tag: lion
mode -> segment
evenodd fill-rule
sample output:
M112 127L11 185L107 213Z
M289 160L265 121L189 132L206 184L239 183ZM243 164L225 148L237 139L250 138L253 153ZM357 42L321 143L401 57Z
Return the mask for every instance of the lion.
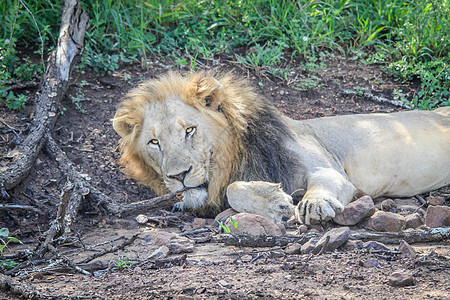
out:
M199 72L184 76L173 71L154 79L148 80L129 92L119 106L113 119L113 127L120 136L121 164L127 174L141 184L149 186L159 194L171 192L182 192L182 201L175 205L180 210L193 209L204 215L216 213L227 206L226 195L227 187L235 181L279 183L287 194L299 189L307 190L295 209L295 219L304 224L315 224L330 220L351 201L364 194L374 197L384 196L406 197L436 189L450 183L450 107L445 107L430 111L409 111L386 114L370 114L337 116L306 120L294 120L282 114L263 97L257 94L249 82L231 73L219 74Z

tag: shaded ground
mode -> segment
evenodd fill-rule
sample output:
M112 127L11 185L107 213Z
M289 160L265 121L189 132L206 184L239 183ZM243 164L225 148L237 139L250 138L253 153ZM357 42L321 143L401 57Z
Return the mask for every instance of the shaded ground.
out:
M415 245L419 257L415 259L401 259L395 255L382 256L362 251L343 251L319 256L299 255L285 255L278 250L255 253L252 249L229 247L208 240L209 232L194 248L194 252L188 253L181 266L170 264L157 266L145 260L157 247L148 236L149 232L160 230L178 233L193 230L190 224L195 216L188 213L171 215L176 221L165 224L152 224L140 227L133 218L118 219L105 216L93 203L85 203L70 238L60 251L73 250L65 255L75 262L79 262L96 251L81 251L83 247L113 240L122 236L129 237L139 232L138 240L116 253L101 257L95 266L91 264L84 266L100 272L94 278L74 272L69 268L52 268L45 271L24 273L21 279L33 285L43 294L63 298L67 296L95 297L109 299L188 298L316 298L339 299L365 298L369 299L420 298L447 299L450 295L450 247L448 242L426 245ZM118 136L113 130L110 121L122 96L144 78L150 78L167 71L169 67L155 58L145 70L139 65L127 66L111 75L101 77L94 73L74 74L68 95L62 104L63 112L56 124L54 138L72 161L91 179L91 183L116 201L127 203L153 197L151 190L125 178L117 165L119 155L117 147ZM400 88L411 97L418 87L413 84L400 85L380 71L379 66L367 66L356 60L336 58L325 61L327 66L318 73L318 86L306 91L295 90L279 79L268 76L257 77L254 73L220 61L213 65L220 70L233 70L251 79L259 92L292 118L303 119L345 114L398 111L397 107L345 94L342 90L367 88L368 92L391 99L393 88ZM45 231L56 215L60 191L67 180L45 153L41 153L35 167L21 185L12 191L9 202L37 207L42 213L0 211L0 228L6 227L28 247L36 245L39 234ZM0 106L0 152L4 154L23 137L30 119L31 106L24 113L16 114ZM388 275L396 270L407 270L414 274L416 286L396 288L387 285ZM119 261L139 261L134 267L118 270L111 267ZM370 258L378 258L379 267L365 268L362 263ZM296 73L306 76L297 63L291 63ZM0 167L7 166L8 160L3 154L0 159ZM96 247L96 249L108 248L124 239ZM216 229L213 220L207 220L205 228ZM0 299L8 299L13 296L4 294ZM76 103L87 112L82 114ZM165 212L153 212L155 216ZM202 235L190 238L201 239ZM35 268L43 269L44 265Z

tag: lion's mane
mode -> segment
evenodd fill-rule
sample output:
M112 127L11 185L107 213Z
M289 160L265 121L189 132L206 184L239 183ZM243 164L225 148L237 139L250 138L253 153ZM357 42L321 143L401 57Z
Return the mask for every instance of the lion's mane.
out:
M208 199L202 210L206 213L215 212L224 207L225 190L230 183L237 180L256 180L281 183L285 191L289 193L293 190L293 175L299 166L294 154L282 146L282 142L291 137L292 133L281 114L262 97L255 92L247 81L236 77L231 73L217 76L210 73L200 72L184 77L177 73L169 73L158 78L147 81L128 93L119 107L113 120L114 129L121 135L120 145L121 157L120 162L126 174L143 184L151 187L160 195L168 192L160 175L147 164L136 146L137 139L142 129L145 105L154 101L163 101L171 96L175 96L204 113L216 126L210 127L223 129L222 139L216 141L216 150L211 157L208 193Z

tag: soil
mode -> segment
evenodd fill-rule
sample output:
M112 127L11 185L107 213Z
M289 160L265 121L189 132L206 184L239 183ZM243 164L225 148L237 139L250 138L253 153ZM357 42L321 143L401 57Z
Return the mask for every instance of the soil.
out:
M214 241L217 228L212 219L205 219L208 231L187 237L196 241L193 252L169 255L169 261L157 263L147 258L159 247L149 237L149 233L157 231L179 233L192 231L193 213L158 211L143 212L159 221L139 225L133 216L126 218L117 218L106 215L96 204L85 201L71 230L58 248L58 252L86 270L94 272L94 276L84 275L62 264L52 267L46 262L26 269L15 278L30 284L46 297L55 299L74 298L133 299L172 298L186 299L197 298L230 299L252 298L272 299L287 298L352 299L356 298L373 299L450 299L450 246L448 241L413 245L418 254L416 259L401 258L394 252L382 255L366 251L351 251L339 250L321 255L287 255L278 248L241 248L223 245ZM110 121L121 98L131 88L143 80L167 72L170 66L154 57L144 68L141 64L128 65L107 76L100 76L92 72L74 72L68 93L61 105L61 114L55 127L53 136L65 153L89 179L94 186L116 201L126 204L155 196L151 190L126 178L117 163L119 155L117 144L119 138L112 128ZM284 81L268 75L258 76L253 70L241 69L224 58L202 65L206 69L231 70L249 78L260 93L286 114L295 119L305 119L336 115L400 111L395 106L344 93L346 89L367 88L366 92L392 99L393 88L400 89L411 99L418 88L417 83L401 84L380 70L380 66L364 64L358 60L337 57L324 60L326 67L317 73L318 85L305 91L295 90ZM35 206L40 212L0 211L0 228L6 227L25 245L8 247L5 256L25 248L33 249L39 242L39 237L55 218L61 192L67 177L59 171L55 162L42 152L28 177L14 190L8 191L10 198L1 202ZM32 106L28 105L22 113L16 113L0 105L0 154L0 168L9 165L5 154L25 137L31 119ZM414 275L415 285L404 287L393 287L388 284L389 275L398 270L406 271ZM109 249L138 233L136 241L120 250L100 257L87 265L79 262L102 249ZM289 67L301 78L307 78L299 62L291 62ZM16 299L14 295L0 289L0 299ZM364 262L375 257L379 264L368 268ZM448 190L433 192L433 195L443 195L449 204ZM81 113L72 98L80 100L78 104L86 113ZM288 228L288 233L296 234L296 227ZM399 245L388 245L394 251ZM404 201L417 202L416 197ZM36 90L27 90L31 95Z

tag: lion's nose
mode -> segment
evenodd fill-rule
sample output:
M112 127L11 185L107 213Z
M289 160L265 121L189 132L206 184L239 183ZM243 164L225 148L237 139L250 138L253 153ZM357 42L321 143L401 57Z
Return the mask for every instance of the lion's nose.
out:
M183 183L184 180L187 174L192 170L192 166L189 166L191 167L187 170L175 175L168 175L169 178L175 179Z

